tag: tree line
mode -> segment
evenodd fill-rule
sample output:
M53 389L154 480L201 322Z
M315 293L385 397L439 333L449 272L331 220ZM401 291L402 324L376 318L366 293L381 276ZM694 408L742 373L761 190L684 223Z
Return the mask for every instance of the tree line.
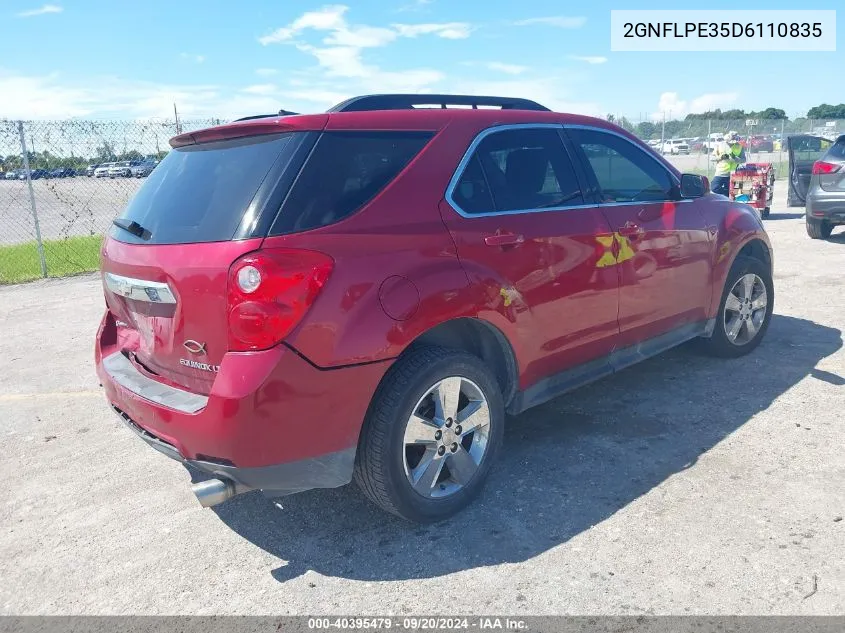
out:
M92 164L99 164L108 162L131 161L138 161L151 159L160 160L166 155L166 151L154 152L146 155L136 150L117 152L106 142L95 150L95 155L90 157L78 156L71 156L63 157L52 154L49 150L35 152L31 151L27 152L29 163L31 169L63 169L68 168L76 170L81 170ZM22 169L24 165L22 157L19 153L0 157L0 171L6 172L17 169Z
M808 110L807 116L789 119L784 110L772 107L759 111L746 111L739 109L721 110L717 109L699 113L691 113L681 120L676 119L663 121L642 121L635 124L625 117L618 118L608 114L607 119L644 139L705 137L710 133L725 133L730 131L747 132L745 122L750 119L758 121L758 125L753 129L753 133L768 134L782 132L786 134L809 133L824 120L837 119L845 119L845 104L834 105L822 104Z

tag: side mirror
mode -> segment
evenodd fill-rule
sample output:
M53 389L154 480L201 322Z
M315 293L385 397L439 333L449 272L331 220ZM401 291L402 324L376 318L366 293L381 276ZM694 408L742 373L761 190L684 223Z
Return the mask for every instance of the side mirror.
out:
M682 199L692 199L702 197L708 193L710 189L709 180L705 177L700 175L688 173L681 174L680 191L680 195Z

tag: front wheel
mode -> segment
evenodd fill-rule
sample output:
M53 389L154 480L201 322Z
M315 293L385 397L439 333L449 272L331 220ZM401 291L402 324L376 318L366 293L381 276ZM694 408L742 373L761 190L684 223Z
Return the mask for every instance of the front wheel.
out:
M704 350L712 355L722 357L738 357L749 353L760 344L770 323L774 302L774 291L771 272L766 265L754 258L738 256L727 277L712 337L703 340Z
M421 347L400 358L385 377L372 402L359 442L354 475L357 484L372 501L383 509L412 522L429 523L446 519L467 506L481 490L502 440L504 420L504 407L499 385L488 367L478 358L464 352L434 347Z

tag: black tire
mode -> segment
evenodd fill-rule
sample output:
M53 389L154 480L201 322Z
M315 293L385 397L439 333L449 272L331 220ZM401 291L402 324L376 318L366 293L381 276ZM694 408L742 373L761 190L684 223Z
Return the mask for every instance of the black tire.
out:
M762 210L761 215L762 219L768 219L770 215L770 207L766 207Z
M738 256L731 268L724 286L714 329L711 337L700 341L703 351L713 356L725 358L735 358L748 354L758 346L766 334L772 316L775 297L771 271L768 266L757 259L743 256ZM768 300L765 317L756 335L749 341L742 345L731 342L727 335L725 319L725 306L729 293L739 278L750 273L757 275L762 281L765 286Z
M806 217L806 228L808 236L812 239L826 239L830 237L834 226L829 222Z
M446 519L465 507L480 493L502 441L505 413L500 387L490 369L478 358L465 352L436 347L421 347L400 358L388 372L373 398L361 433L355 463L354 480L368 498L381 508L411 522L432 523ZM434 384L449 376L460 376L474 382L486 398L490 416L490 426L487 447L476 471L468 483L452 495L439 499L424 497L413 489L405 474L404 443L405 425L417 403Z

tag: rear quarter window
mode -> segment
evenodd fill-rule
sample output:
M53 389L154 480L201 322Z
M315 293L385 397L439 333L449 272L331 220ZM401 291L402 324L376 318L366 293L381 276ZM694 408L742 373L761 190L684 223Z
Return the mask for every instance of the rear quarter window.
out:
M333 224L351 215L370 201L394 179L420 151L432 136L431 132L381 131L339 131L322 133L285 201L269 234L276 235L303 231Z

